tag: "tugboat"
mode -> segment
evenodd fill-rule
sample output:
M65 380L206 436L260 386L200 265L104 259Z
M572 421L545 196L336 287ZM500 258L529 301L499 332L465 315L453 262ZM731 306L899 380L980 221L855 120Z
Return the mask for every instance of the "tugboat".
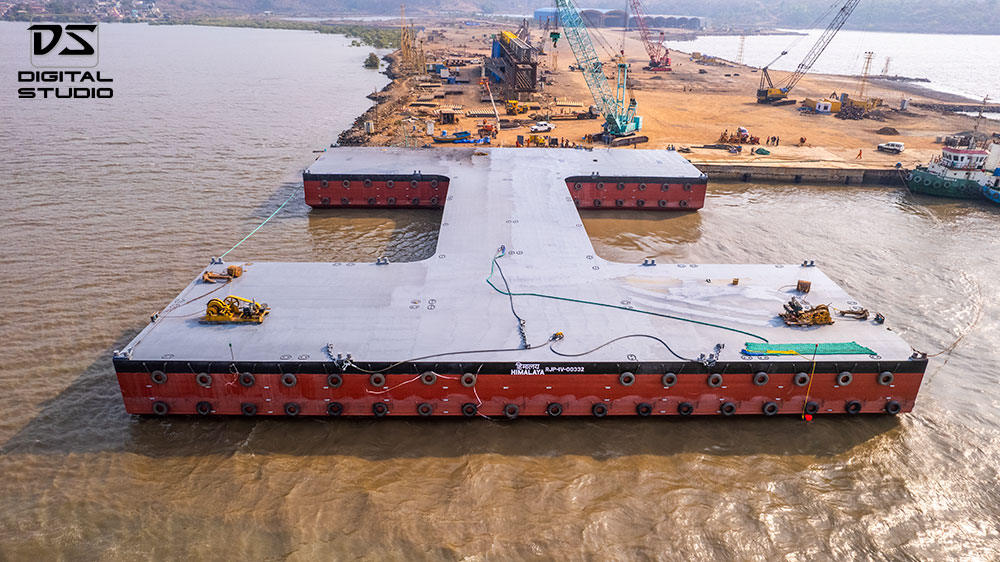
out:
M934 159L925 166L919 166L907 176L907 184L911 192L963 199L979 199L984 197L1000 205L1000 144L990 141L985 141L982 146L978 146L977 136L985 107L989 97L985 97L979 112L974 130L954 142L947 140L941 156Z
M985 197L1000 203L1000 192L993 194L998 199L993 199L988 191L996 192L1000 185L1000 144L993 144L983 148L977 148L975 139L971 138L965 146L945 146L942 150L942 154L924 166L919 166L910 173L907 178L908 187L912 192L944 197L967 199L979 199Z
M993 203L1000 204L1000 167L994 167L993 174L992 183L987 182L982 189L982 195ZM994 144L988 162L992 160L996 166L997 160L1000 159L1000 145Z
M994 185L997 178L994 174L1000 157L1000 145L993 144L990 149L977 148L975 139L971 136L965 146L947 146L941 149L941 155L924 166L919 166L907 176L907 184L912 192L961 199L978 199L982 197L984 188L988 185Z

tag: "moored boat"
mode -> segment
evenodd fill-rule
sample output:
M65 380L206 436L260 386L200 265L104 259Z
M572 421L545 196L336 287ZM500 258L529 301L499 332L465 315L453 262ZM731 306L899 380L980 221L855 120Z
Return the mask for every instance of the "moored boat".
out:
M907 185L912 192L944 197L964 199L979 199L983 197L986 186L991 185L995 187L998 178L995 174L1000 161L1000 145L995 144L986 149L976 147L974 141L970 141L969 145L964 147L945 146L942 150L942 154L924 166L917 167L907 176Z
M450 135L443 133L441 136L433 137L433 142L438 143L454 143L468 139L471 135L471 133L467 131L460 131L454 133Z
M993 186L987 185L983 186L982 191L983 196L987 199L995 203L1000 204L1000 177L997 177L996 181ZM1000 172L998 172L998 176L1000 176Z

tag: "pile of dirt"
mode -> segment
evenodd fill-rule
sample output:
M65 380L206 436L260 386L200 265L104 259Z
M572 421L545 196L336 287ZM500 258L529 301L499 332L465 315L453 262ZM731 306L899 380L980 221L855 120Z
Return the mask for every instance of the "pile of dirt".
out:
M886 126L874 132L880 135L900 135L899 131L892 127Z

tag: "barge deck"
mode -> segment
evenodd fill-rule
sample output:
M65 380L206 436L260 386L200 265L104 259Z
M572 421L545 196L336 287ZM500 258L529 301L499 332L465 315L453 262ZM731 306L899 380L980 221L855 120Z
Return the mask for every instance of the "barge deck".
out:
M668 151L476 148L441 150L382 148L336 148L325 153L303 174L306 183L325 176L335 190L341 175L361 184L377 175L438 180L443 214L436 252L430 259L408 263L242 263L243 275L223 285L200 282L203 272L225 273L227 264L210 264L125 348L115 353L114 364L127 411L136 414L327 415L381 416L676 415L895 413L911 411L927 364L897 335L874 321L838 317L832 326L788 328L777 316L792 295L843 310L859 304L816 267L801 264L727 265L608 262L596 255L581 220L572 190L578 179L619 178L601 191L611 190L636 178L668 177L704 190L706 177L677 153ZM266 303L272 311L261 324L206 324L200 321L208 299L231 294ZM780 352L786 344L807 344L820 354ZM774 355L756 355L749 343L777 349ZM812 284L808 295L794 290L800 279Z

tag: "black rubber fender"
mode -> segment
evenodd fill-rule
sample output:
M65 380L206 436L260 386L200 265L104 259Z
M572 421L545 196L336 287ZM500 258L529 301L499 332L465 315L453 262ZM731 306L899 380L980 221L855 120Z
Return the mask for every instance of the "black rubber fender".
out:
M671 372L669 372L664 374L661 378L661 383L664 388L669 388L677 384L678 380L678 375Z

